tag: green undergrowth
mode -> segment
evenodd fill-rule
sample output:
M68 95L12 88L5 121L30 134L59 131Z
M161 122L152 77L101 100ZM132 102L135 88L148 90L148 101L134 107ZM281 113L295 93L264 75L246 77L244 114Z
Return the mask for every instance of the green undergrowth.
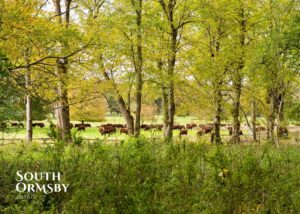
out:
M0 213L136 213L240 213L297 213L300 209L300 147L293 145L283 146L278 149L271 145L234 145L218 146L200 143L191 143L184 140L172 143L166 143L159 141L151 142L145 139L130 139L116 144L112 143L97 142L74 145L66 145L62 143L57 143L53 146L41 146L37 144L9 145L0 148ZM42 193L18 193L15 189L17 183L16 171L24 172L62 172L62 178L60 182L70 184L68 192L53 193L46 195Z

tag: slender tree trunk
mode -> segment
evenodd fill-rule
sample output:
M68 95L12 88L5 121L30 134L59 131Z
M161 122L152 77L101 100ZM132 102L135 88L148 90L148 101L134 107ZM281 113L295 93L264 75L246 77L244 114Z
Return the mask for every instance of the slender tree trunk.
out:
M174 114L175 116L175 104L174 85L174 74L176 59L176 55L177 49L176 51L177 35L177 31L172 24L174 23L172 23L170 28L171 30L171 34L170 55L168 61L168 76L169 80L168 89L168 123L164 134L167 139L171 139L173 136Z
M273 142L274 142L274 136L275 120L275 101L274 92L272 91L269 95L270 106L268 118L267 131L267 140Z
M216 143L217 144L221 144L221 137L220 133L221 119L222 103L221 104L222 100L221 86L222 82L220 84L219 82L215 92L215 108L216 108L215 112L214 129L214 135L215 135L214 139Z
M134 132L135 136L139 136L140 132L141 115L142 97L142 88L143 84L142 75L142 66L143 62L142 53L142 25L141 27L142 19L142 0L138 0L138 7L136 11L136 15L137 15L136 19L137 29L137 53L136 70L135 68L136 76L136 100L135 117L135 121Z
M104 77L106 80L111 82L115 91L117 95L117 100L120 107L120 110L125 120L126 124L126 126L130 135L133 136L134 134L134 119L130 112L130 111L126 106L125 102L116 84L109 76L106 72L104 68L103 62L103 58L104 57L100 56L100 64L103 70L102 73Z
M32 106L31 97L29 92L29 88L31 84L31 81L30 68L27 68L26 74L25 76L26 94L26 141L31 143L33 134L32 129Z
M124 100L121 95L118 95L118 101L120 108L121 111L125 119L126 125L127 128L130 135L133 136L134 134L134 119L130 112L126 107L126 105L124 101Z
M239 119L240 111L240 105L241 87L241 78L239 74L239 71L237 71L235 79L233 83L234 90L233 111L232 109L233 121L233 128L232 141L235 143L239 143L240 141L240 137L239 132L240 134L240 123Z
M257 113L256 106L256 101L254 100L253 99L251 103L252 109L252 116L251 120L252 126L252 132L253 136L252 134L253 141L257 141L256 125L256 113L257 115L256 111Z
M165 133L167 130L169 118L168 109L168 94L166 90L166 88L162 87L162 99L163 103L162 101L163 108L162 106L163 120L163 129Z
M240 20L239 23L240 31L239 40L241 52L241 54L239 58L239 63L237 69L236 68L234 72L233 83L233 90L234 94L233 99L233 109L232 113L233 117L233 133L232 140L235 144L240 142L240 123L239 119L240 111L240 101L242 86L242 82L241 71L242 71L244 67L245 49L245 41L247 29L246 28L247 23L245 15L245 6L246 5L242 4L239 12L239 16Z

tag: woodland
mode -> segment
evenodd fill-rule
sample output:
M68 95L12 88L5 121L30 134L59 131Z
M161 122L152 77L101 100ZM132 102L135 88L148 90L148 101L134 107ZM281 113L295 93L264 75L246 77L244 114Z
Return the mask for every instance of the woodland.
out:
M300 0L295 0L0 0L0 213L297 213L300 209L300 172L299 168L300 116ZM40 194L20 194L15 191L15 174L20 169L24 171L59 171L70 184L70 192L46 195Z

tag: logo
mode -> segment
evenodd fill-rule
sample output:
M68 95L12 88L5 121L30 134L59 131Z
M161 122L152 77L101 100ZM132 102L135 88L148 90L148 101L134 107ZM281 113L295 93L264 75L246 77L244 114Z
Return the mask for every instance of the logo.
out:
M60 183L61 177L61 173L59 172L27 172L23 173L22 171L17 171L17 179L15 179L19 182L16 184L16 191L20 193L32 193L41 192L45 194L48 194L60 192L67 192L69 185L70 184L64 184Z

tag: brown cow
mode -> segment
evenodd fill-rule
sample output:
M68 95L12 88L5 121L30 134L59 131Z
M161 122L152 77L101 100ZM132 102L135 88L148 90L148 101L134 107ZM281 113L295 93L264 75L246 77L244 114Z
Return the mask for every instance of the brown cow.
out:
M126 128L120 128L120 133L123 134L121 133L128 134L128 129Z
M197 136L199 137L205 134L203 130L202 129L197 131Z
M185 126L184 125L174 124L173 126L173 130L180 130L185 128Z
M150 130L151 129L150 125L144 124L143 125L142 123L141 128L145 130Z
M32 126L35 127L37 126L41 128L45 127L45 124L40 122L36 122L38 123L32 123Z
M214 128L215 127L211 125L207 125L203 127L201 127L205 135L206 134L212 132L212 131Z
M115 133L116 132L116 128L112 126L104 126L106 127L101 127L100 126L99 131L101 134L102 135L108 134L108 135L112 133Z
M85 128L90 127L92 126L89 124L75 124L75 128L81 127L84 126Z
M11 127L19 127L17 128L22 127L24 128L24 124L23 123L13 122L11 123Z
M257 128L256 126L256 131L265 131L266 129L266 128L262 126L258 126Z
M197 127L197 125L193 123L189 124L186 124L186 128L189 129L194 129L192 128Z
M81 125L77 127L77 131L85 131L86 126L85 125Z
M181 129L179 135L180 137L184 135L187 135L188 134L188 130L186 129Z
M163 125L161 124L156 124L155 127L157 130L161 131L163 127Z
M286 127L279 127L278 132L278 136L288 136L288 131Z

